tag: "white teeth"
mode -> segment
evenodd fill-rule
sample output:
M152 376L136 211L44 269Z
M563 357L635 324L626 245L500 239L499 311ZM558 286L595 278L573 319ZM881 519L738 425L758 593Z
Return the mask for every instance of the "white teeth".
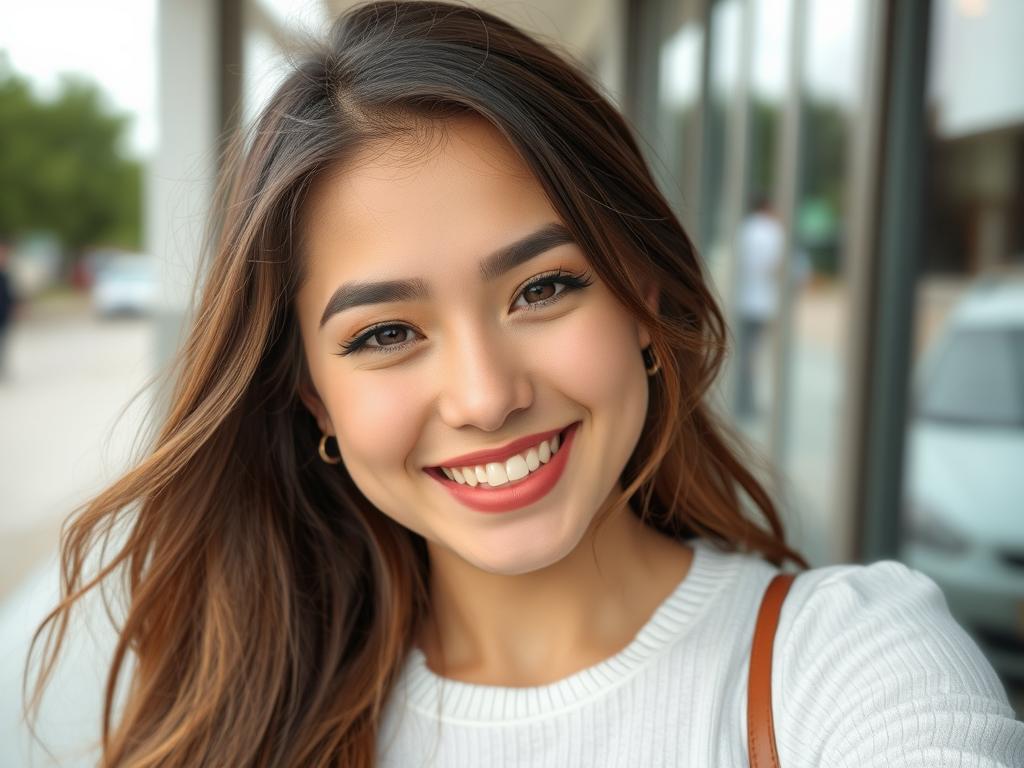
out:
M547 441L545 441L540 444L538 451L539 461L542 463L547 463L550 459L552 454Z
M486 465L486 469L488 478L488 483L492 486L500 486L510 481L504 464L496 462L491 462Z
M527 466L530 471L536 470L540 466L540 462L537 450L532 448L526 453L526 462Z
M560 443L557 433L553 438L542 442L524 453L515 455L504 462L491 462L481 466L452 468L440 467L445 476L450 480L473 487L480 485L499 486L522 479L542 465L547 463L558 450Z
M517 455L506 461L506 469L508 480L513 482L527 476L530 470L526 461L522 456Z

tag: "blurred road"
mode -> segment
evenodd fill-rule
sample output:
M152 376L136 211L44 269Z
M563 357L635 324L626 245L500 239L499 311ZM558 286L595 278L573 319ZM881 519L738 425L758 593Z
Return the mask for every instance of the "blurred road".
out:
M85 297L68 294L33 304L11 333L7 375L0 383L0 563L0 768L53 764L40 747L31 747L21 720L21 675L31 633L58 597L56 554L60 524L73 509L117 475L126 464L133 441L137 440L150 399L148 390L128 407L129 400L142 388L152 367L153 334L148 319L98 320ZM100 619L104 614L96 603L79 615L64 665L58 668L53 695L44 700L39 734L58 755L56 763L67 768L94 765L97 757L85 747L96 734L111 632Z
M143 413L149 402L148 392L139 397L118 422L119 413L142 387L151 369L153 338L150 321L143 319L99 320L92 315L87 299L74 294L32 305L10 334L7 376L0 381L0 533L0 599L8 593L34 563L55 549L61 521L80 503L114 477L125 464L130 447L140 431Z

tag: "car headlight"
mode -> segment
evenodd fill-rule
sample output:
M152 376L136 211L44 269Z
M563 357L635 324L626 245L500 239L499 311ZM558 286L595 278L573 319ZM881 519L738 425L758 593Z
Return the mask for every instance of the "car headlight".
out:
M970 545L969 539L948 522L931 506L918 500L911 500L905 504L902 520L902 533L906 541L953 555L965 554Z

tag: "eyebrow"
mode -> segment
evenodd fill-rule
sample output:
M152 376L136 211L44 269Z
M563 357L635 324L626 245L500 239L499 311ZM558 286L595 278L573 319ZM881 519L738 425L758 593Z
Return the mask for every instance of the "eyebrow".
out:
M422 277L372 282L351 282L341 285L333 294L327 303L320 320L319 327L323 327L332 316L348 309L364 305L425 299L430 298L430 291ZM533 258L557 246L575 242L566 227L560 223L550 223L510 244L504 246L484 258L478 265L480 276L486 282L491 281Z

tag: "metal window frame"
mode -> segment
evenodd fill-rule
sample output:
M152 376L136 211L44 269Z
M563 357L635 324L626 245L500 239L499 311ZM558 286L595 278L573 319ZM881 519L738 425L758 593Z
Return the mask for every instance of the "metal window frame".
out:
M931 10L931 0L904 0L892 3L878 1L876 38L884 47L882 70L878 75L878 150L867 155L875 177L863 181L862 195L873 195L875 210L864 213L876 226L864 226L865 242L860 246L873 257L865 260L865 274L859 275L856 310L863 322L852 339L850 371L858 373L845 422L850 431L845 457L851 465L844 488L854 547L850 558L865 562L899 557L906 433L916 307L915 286L921 269L926 121L925 107Z

